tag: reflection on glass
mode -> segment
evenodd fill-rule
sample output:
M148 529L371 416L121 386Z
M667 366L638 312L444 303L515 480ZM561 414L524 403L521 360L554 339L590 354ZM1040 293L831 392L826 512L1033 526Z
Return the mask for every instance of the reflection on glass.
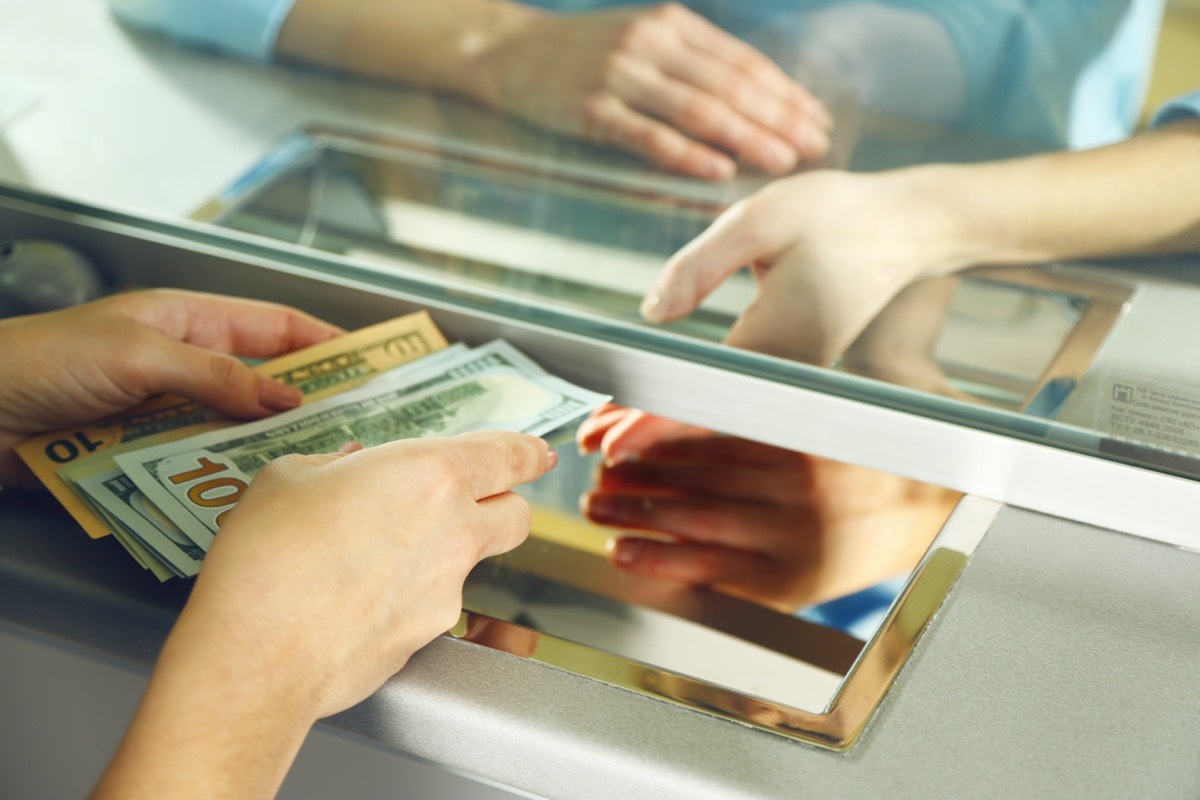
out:
M236 229L331 252L440 284L527 299L628 322L640 322L637 305L659 274L664 260L705 229L723 208L716 203L630 187L619 182L562 174L516 159L488 159L431 148L403 140L361 140L343 133L316 130L285 139L258 167L197 213L200 218ZM1109 282L1056 272L993 269L989 272L913 284L883 309L835 364L855 374L1010 410L1025 410L1043 392L1030 413L1048 418L1066 399L1115 319L1128 292ZM755 298L754 280L746 270L731 276L704 299L699 311L671 324L670 330L711 341L725 339L734 320Z
M1101 144L1129 137L1154 103L1194 87L1149 81L1164 0L955 1L887 0L689 0L680 6L644 6L622 0L416 0L387 4L358 0L212 0L202 14L180 13L188 3L48 0L13 21L8 73L30 83L0 95L1 124L0 179L159 215L185 214L220 192L200 218L271 241L300 245L391 276L478 297L507 299L517 314L548 308L561 312L565 331L634 331L622 341L847 396L1196 476L1200 439L1187 425L1200 393L1180 365L1177 342L1194 339L1194 296L1108 272L1066 266L946 273L989 260L943 264L931 281L889 235L898 228L925 244L946 231L920 228L920 194L888 194L900 166L962 162ZM692 645L664 645L670 637L705 643L705 652L765 647L764 675L818 628L790 614L903 574L915 565L949 506L942 490L787 453L826 482L826 502L776 509L790 523L841 504L913 500L920 518L888 523L913 534L903 555L853 558L847 534L824 543L861 572L820 589L764 579L699 581L730 594L695 590L629 607L615 604L647 579L593 551L584 574L605 578L585 586L558 581L553 567L575 556L545 544L493 569L516 578L500 587L484 577L470 591L492 614L572 639L559 614L569 606L593 622L599 649L630 646L629 637L599 620L621 619L656 633L635 638L628 655L753 693L776 692L685 658ZM791 230L788 246L825 271L795 269L795 282L760 289L748 265L771 266L782 248L734 252L699 305L645 322L639 306L658 289L664 262L702 234L723 209L758 197L747 237ZM588 513L627 532L611 554L698 537L697 527L663 521L665 508L712 509L711 500L673 488L648 451L575 484L549 508L573 508L577 494L591 490ZM959 173L970 190L950 200L999 198L998 207L1021 209L1039 199L1044 182L1011 200L991 171ZM735 321L764 295L787 325L753 332ZM703 631L689 627L719 605L765 621L750 631L723 622ZM843 650L824 644L803 657L814 669L844 675ZM1094 225L1079 237L1091 245L1113 226ZM1072 211L1089 193L1077 189L1058 204ZM786 701L816 709L823 703L778 691ZM781 360L710 346L725 341ZM62 69L67 52L90 69ZM1102 254L1084 247L1056 260ZM729 441L703 433L701 448ZM511 637L483 627L474 638ZM900 277L874 293L873 280ZM1195 46L1181 62L1195 67Z
M686 499L661 485L624 481L616 488L608 468L593 483L597 460L580 458L570 446L560 448L560 467L541 481L521 489L534 506L533 537L516 551L481 564L468 583L464 597L466 609L657 668L798 709L819 712L829 704L912 569L917 565L957 497L928 486L921 502L892 493L868 500L865 494L885 482L906 483L892 477L826 461L804 475L779 476L774 482L793 479L792 498L773 515L764 515L716 488L690 490ZM660 515L627 515L628 526L603 527L580 517L576 507L580 494L587 491L587 507L595 504L598 493L611 497L616 490L645 513L657 504ZM691 546L708 543L715 567L753 563L751 574L689 575L680 567L670 568L672 546L685 552L680 564L691 564ZM859 599L857 608L798 614L809 606L866 588L882 578L899 579L875 597ZM714 529L722 536L749 537L794 555L774 561L768 553L752 554L712 543ZM633 542L654 543L663 548L651 568L617 559L614 551ZM704 462L704 483L728 480L730 472ZM729 505L701 522L694 510L727 501ZM684 515L665 526L662 506L673 502ZM529 650L530 639L508 632ZM821 468L833 474L833 480L819 478ZM748 483L762 478L761 472L746 475ZM763 456L767 446L754 446L753 454ZM513 653L513 641L496 646ZM472 636L466 637L486 644L487 635ZM655 463L651 452L642 466Z

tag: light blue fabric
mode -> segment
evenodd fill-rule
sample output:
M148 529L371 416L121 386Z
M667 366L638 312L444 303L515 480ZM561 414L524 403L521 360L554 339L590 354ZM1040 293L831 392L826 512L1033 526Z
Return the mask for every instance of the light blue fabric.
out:
M796 616L814 623L839 630L864 641L869 640L883 622L894 601L903 589L909 577L905 575L831 601L799 611Z
M880 5L921 13L937 19L953 42L963 63L970 101L955 124L964 129L1027 142L1027 149L1085 148L1127 138L1135 127L1147 87L1165 0L876 0ZM803 14L838 4L838 0L688 0L685 4L753 45L767 27L791 16L803 23ZM635 0L523 0L526 4L553 10L581 11L638 4Z
M934 0L892 0L889 4L913 7L938 19L957 46L966 68L971 101L963 120L971 128L1024 139L1043 147L1091 147L1123 139L1134 130L1148 82L1164 4L1163 0L976 0L972 2L938 2Z
M1152 126L1158 127L1190 117L1200 117L1200 89L1173 99L1160 108L1153 117Z
M196 46L209 48L258 62L271 61L279 31L295 0L108 0L112 11L125 24L157 32Z
M1118 140L1132 133L1144 96L1165 0L876 0L881 5L929 15L941 23L960 54L969 89L969 100L955 124L966 130L1027 143L1018 150L1093 146ZM127 23L256 61L269 61L280 28L294 0L108 0L117 16ZM686 4L721 27L770 53L779 44L779 31L790 25L803 25L803 15L836 5L842 0L687 0ZM644 4L644 0L522 0L528 5L561 12L577 12Z

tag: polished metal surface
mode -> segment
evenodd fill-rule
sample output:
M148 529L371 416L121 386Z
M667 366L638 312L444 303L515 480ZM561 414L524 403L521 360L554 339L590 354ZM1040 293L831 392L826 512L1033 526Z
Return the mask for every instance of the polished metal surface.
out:
M193 214L197 220L369 263L384 272L416 276L429 281L641 326L637 306L667 258L704 230L728 204L716 187L682 183L639 184L622 173L595 173L518 153L475 152L461 143L315 127L284 137L256 164ZM950 291L912 291L892 305L921 303L920 315L889 307L874 322L865 341L935 342L929 351L909 352L893 345L853 347L840 361L842 370L917 389L939 390L918 381L931 360L960 399L1051 419L1076 387L1133 292L1129 280L1050 265L1041 268L987 268L946 280ZM671 333L718 342L755 295L754 282L745 269L729 277L695 314L664 327ZM928 336L915 329L919 325L935 326Z
M884 403L876 385L858 393L861 378L768 359L745 360L725 348L706 349L686 339L647 339L639 330L578 313L564 318L552 310L433 287L410 278L349 265L306 250L267 245L235 232L223 233L117 213L14 189L0 189L0 235L57 238L91 255L115 282L223 291L298 305L346 327L356 327L426 307L449 338L474 343L505 337L552 372L653 413L798 451L873 468L1013 505L1199 550L1200 533L1188 524L1184 510L1200 502L1198 484L1173 474L1200 471L1193 458L1173 456L1169 472L1129 466L1146 462L1121 450L1098 458L1110 438L1086 429L1008 414L892 387L894 407ZM805 425L779 425L775 421L802 419Z
M842 750L852 746L963 566L969 552L953 552L937 545L920 565L880 631L868 647L848 636L733 597L622 575L599 556L536 537L517 552L481 566L466 589L465 608L498 618L482 639L512 653L627 689L821 746ZM171 273L152 266L139 282L174 284L183 276L208 283L221 282L219 260L194 249L169 248L162 258L177 263L199 257L195 269ZM263 276L266 295L281 299L307 279L281 272ZM135 276L139 260L124 256L116 273L128 279ZM598 618L609 618L609 638L594 636ZM70 242L79 231L68 225L55 234ZM325 304L315 310L336 318ZM125 237L112 230L115 245ZM545 343L558 337L547 330ZM243 264L240 280L250 276ZM677 655L692 652L691 662ZM566 487L572 499L579 489ZM332 299L325 288L323 304Z

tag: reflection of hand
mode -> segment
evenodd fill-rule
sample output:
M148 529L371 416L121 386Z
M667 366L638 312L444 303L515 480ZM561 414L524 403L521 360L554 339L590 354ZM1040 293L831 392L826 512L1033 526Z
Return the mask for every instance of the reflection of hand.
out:
M904 288L867 327L843 356L842 365L848 371L911 388L964 400L975 400L971 396L952 385L936 357L936 349L959 279L956 275L918 281Z
M631 458L652 445L670 440L708 434L707 430L611 403L608 403L592 412L579 426L576 433L576 441L581 453L601 452L606 463L611 465Z
M504 652L529 658L536 652L540 637L537 631L512 623L506 622L475 613L467 613L467 629L461 639Z
M698 177L726 180L737 169L727 153L774 174L790 173L798 163L816 160L828 151L830 118L823 105L759 52L680 5L670 4L586 14L533 14L486 54L492 88L482 93L491 104L549 128L638 153L662 167Z
M22 473L11 446L29 434L94 419L128 407L158 392L179 393L233 417L255 418L299 405L301 398L298 391L259 375L229 354L268 358L336 336L338 329L295 310L271 304L178 291L158 290L123 294L62 311L0 321L0 348L5 354L0 364L0 485Z
M956 493L868 469L822 459L750 441L711 435L691 435L654 444L644 437L635 458L602 467L596 489L583 500L586 516L600 524L667 535L668 541L619 536L614 542L610 557L617 566L644 575L721 589L786 611L847 594L909 570L917 563L958 497ZM604 442L621 454L632 451L614 435ZM621 422L610 416L611 430ZM638 411L643 427L647 416Z
M937 274L941 263L927 250L930 242L937 242L936 221L908 191L903 171L881 175L861 175L823 170L794 176L774 183L726 211L710 228L672 257L643 304L643 315L657 323L686 316L727 277L745 265L752 265L760 288L754 302L744 311L727 339L729 345L826 365L843 352L896 294L921 274Z
M357 452L279 458L260 473L218 534L182 615L166 643L144 702L98 796L121 796L121 783L136 764L144 796L179 796L178 786L189 796L268 796L275 790L312 722L361 701L404 665L415 650L454 625L460 612L463 581L479 559L516 547L529 530L529 506L509 489L539 476L555 463L551 449L539 438L508 432L485 432L443 439L407 440Z

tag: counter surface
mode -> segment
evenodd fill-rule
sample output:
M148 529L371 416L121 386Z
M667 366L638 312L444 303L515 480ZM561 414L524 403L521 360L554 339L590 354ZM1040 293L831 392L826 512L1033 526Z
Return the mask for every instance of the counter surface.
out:
M339 796L409 796L506 796L390 753L402 752L538 796L554 798L906 797L1194 797L1200 795L1200 693L1194 692L1194 667L1200 656L1194 610L1200 603L1200 554L1013 509L1003 510L857 748L846 756L819 750L456 640L438 639L366 703L320 725L283 796L308 797L337 785ZM0 640L4 705L18 710L4 726L0 794L27 798L77 796L95 779L135 704L146 671L188 589L182 582L160 586L133 566L112 542L90 542L49 502L9 497L0 506ZM409 789L412 781L426 778L439 788ZM336 781L319 765L336 762ZM331 732L352 734L358 743L328 736ZM48 753L59 766L47 770Z

